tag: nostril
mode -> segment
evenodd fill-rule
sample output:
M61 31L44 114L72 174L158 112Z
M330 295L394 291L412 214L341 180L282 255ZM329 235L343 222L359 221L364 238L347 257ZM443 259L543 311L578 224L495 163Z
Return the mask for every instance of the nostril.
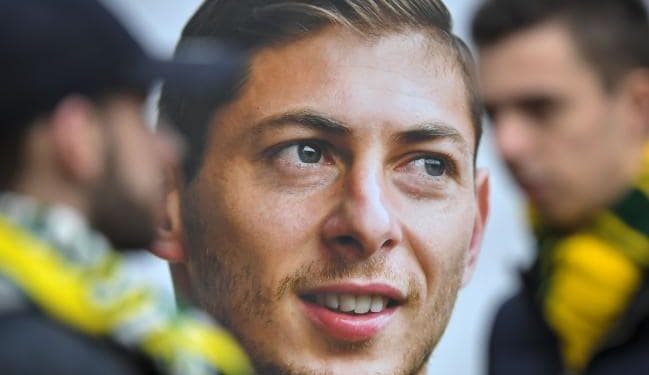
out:
M394 242L392 239L389 239L387 240L383 243L382 248L391 248L393 246Z
M356 240L351 236L340 236L336 238L336 240L340 245L347 246L352 246L356 244Z

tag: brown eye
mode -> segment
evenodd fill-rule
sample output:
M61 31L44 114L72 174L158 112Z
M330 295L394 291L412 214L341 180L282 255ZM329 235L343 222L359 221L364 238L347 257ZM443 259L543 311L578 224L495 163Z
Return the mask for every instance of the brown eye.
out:
M310 144L300 144L297 149L299 160L303 163L312 164L320 162L322 158L322 150L318 146Z

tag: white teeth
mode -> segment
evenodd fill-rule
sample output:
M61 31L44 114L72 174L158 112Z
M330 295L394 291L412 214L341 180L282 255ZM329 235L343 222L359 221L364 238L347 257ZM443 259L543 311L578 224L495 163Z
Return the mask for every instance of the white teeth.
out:
M372 296L371 300L371 304L370 311L375 313L380 312L385 308L385 300L383 297L379 296Z
M377 295L359 295L343 294L327 293L325 294L319 294L315 296L315 301L318 305L329 308L331 310L357 314L378 313L382 312L386 307L388 303L388 299L385 297Z
M341 295L340 296L340 304L339 309L344 312L350 312L354 310L356 306L356 297L352 295L348 294L343 294Z
M357 296L356 299L356 304L354 310L355 314L363 314L367 313L370 309L371 299L373 299L369 296L365 295L361 296Z
M338 309L339 305L339 300L338 295L330 293L326 293L328 294L325 294L325 301L324 305L331 309Z

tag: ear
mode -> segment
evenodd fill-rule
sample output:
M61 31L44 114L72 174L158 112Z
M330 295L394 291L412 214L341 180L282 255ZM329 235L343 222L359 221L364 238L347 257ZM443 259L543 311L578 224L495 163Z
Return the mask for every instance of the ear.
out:
M476 197L477 207L472 236L468 253L465 262L465 268L462 283L463 286L467 284L474 272L480 250L489 212L489 172L485 169L481 168L476 171L475 193Z
M628 74L623 81L622 86L629 105L631 119L630 123L634 127L629 129L634 137L643 143L649 138L649 69L638 69Z
M104 139L95 106L91 101L80 96L73 95L65 98L57 105L50 118L56 157L65 175L78 183L85 185L94 181L102 175L104 166Z
M186 253L183 238L183 227L181 217L180 188L178 184L177 178L172 171L168 171L165 184L167 188L163 205L164 206L162 219L157 230L157 235L150 249L152 253L172 263L183 262L186 260Z

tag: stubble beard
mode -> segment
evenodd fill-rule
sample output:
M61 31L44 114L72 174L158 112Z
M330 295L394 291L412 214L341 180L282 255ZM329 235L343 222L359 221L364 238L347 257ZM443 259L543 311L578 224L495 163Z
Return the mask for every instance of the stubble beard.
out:
M141 249L150 245L155 235L155 219L154 209L145 202L139 201L130 194L121 177L117 160L116 149L113 138L108 138L104 174L98 183L92 188L91 195L93 206L91 210L91 220L93 227L106 236L117 250L124 251L131 249Z
M264 319L262 324L269 328L280 327L282 323L274 320L274 308L285 295L307 285L342 279L349 276L386 276L384 259L374 259L357 266L334 264L324 267L316 262L302 267L292 275L285 277L275 289L264 286L256 270L254 260L249 260L243 267L228 263L227 260L237 256L231 249L221 248L217 249L210 247L210 241L205 238L210 226L196 214L202 210L183 205L188 208L183 214L190 256L189 270L193 290L201 307L212 315L236 337L249 355L258 374L281 375L334 375L331 371L308 368L297 363L284 363L276 345L271 344L276 337L253 337L246 333L246 327L253 326L251 320ZM436 281L444 283L432 306L420 321L429 324L409 329L404 342L396 345L409 348L401 362L402 366L376 375L407 375L424 373L425 366L447 325L461 284L464 256L460 256L449 271L450 279ZM330 353L348 354L365 350L374 345L372 341L361 343L343 343L328 339L327 344ZM422 303L423 297L416 293L417 289L410 285L412 304Z

